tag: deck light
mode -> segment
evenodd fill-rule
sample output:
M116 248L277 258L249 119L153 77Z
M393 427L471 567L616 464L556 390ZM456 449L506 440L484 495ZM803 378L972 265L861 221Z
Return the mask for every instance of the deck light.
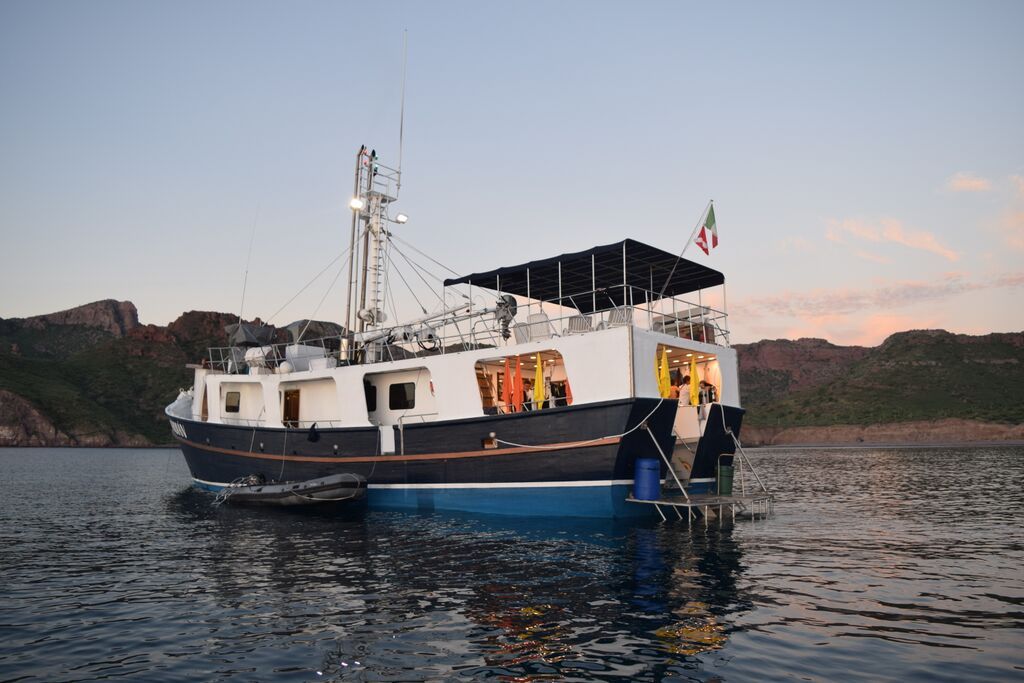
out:
M408 216L403 213L399 213L395 218L395 222L399 224L405 224L408 220Z
M355 197L350 201L349 206L354 210L361 210L364 208L365 204L361 198Z
M692 353L688 353L687 352L686 357L692 357L693 355Z

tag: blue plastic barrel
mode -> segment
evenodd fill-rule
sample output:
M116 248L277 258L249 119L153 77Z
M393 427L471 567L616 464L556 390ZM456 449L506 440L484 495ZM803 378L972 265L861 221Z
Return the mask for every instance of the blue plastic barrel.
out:
M658 500L660 496L660 462L656 459L637 459L635 465L633 497L640 500Z

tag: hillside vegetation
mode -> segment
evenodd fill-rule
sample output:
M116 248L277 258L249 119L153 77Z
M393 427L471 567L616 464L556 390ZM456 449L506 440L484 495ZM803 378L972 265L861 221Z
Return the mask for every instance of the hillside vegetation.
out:
M233 315L211 312L187 312L166 327L139 324L136 309L130 302L102 301L57 313L23 319L0 320L0 445L159 445L173 442L162 411L180 389L191 386L192 374L184 365L201 360L208 346L225 344L224 325L237 321ZM761 435L802 428L832 429L837 425L869 426L909 424L917 431L942 420L947 432L960 433L967 421L1024 425L1024 333L966 336L931 329L894 334L878 347L839 347L820 339L773 340L738 346L741 394L747 412L744 431L752 437L761 428Z
M38 318L0 320L0 445L146 445L172 442L163 411L181 388L192 386L192 372L185 367L187 362L198 362L207 345L223 341L223 325L236 320L226 314L193 312L185 314L166 328L139 325L131 303L107 301L76 308L93 314L76 316L71 324ZM133 317L113 326L109 320L119 318L126 303Z
M1018 424L1024 423L1024 334L957 335L940 330L902 332L892 335L876 348L838 347L817 339L761 341L755 344L737 346L740 366L741 392L747 412L746 423L752 426L814 426L879 424L952 418Z

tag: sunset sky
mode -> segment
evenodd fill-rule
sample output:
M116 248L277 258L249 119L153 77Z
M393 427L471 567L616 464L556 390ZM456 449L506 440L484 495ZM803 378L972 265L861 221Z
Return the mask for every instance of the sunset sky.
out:
M344 291L329 272L286 307L288 300L347 245L354 155L362 143L376 148L385 163L397 163L403 34L409 32L401 209L411 217L400 237L461 274L631 238L678 253L708 200L714 198L721 244L708 257L693 247L686 256L725 272L733 342L814 336L840 344L875 345L896 330L936 327L966 333L1024 330L1024 2L692 3L478 2L48 2L5 0L0 13L0 317L27 317L106 298L134 301L144 323L165 324L189 309L239 312L251 236L255 233L243 313L283 324L300 317L342 318Z

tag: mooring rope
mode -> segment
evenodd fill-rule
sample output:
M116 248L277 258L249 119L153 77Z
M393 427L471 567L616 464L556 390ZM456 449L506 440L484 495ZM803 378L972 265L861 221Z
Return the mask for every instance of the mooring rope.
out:
M500 439L495 437L495 442L515 447L542 450L553 450L558 449L573 448L598 442L609 439L621 438L628 435L643 426L646 422L658 409L665 400L661 398L652 410L632 428L620 434L604 436L589 440L551 445L533 445L521 444Z
M232 481L218 491L211 505L215 507L224 504L230 496L240 488L245 486L256 485L260 483L256 475L248 475L238 478Z

